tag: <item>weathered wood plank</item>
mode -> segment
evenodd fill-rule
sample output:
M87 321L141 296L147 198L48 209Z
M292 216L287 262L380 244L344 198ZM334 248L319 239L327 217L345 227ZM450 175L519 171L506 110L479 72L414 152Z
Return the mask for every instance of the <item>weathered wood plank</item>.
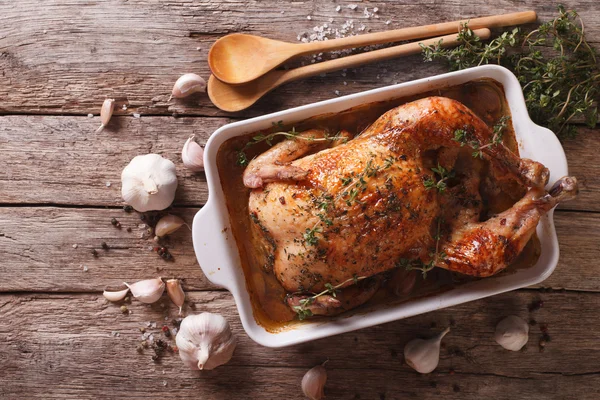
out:
M185 284L188 289L203 290L214 288L208 281L198 266L194 253L189 231L184 227L175 233L168 243L176 261L167 262L158 257L150 248L156 244L149 238L139 238L146 230L138 228L141 223L136 213L129 214L119 209L89 209L42 207L0 207L0 252L3 256L0 266L0 292L21 291L99 292L109 285L115 285L125 280L129 282L157 276L185 278ZM562 212L558 211L555 216L561 251L559 266L551 277L538 286L600 292L600 277L597 272L598 244L600 240L600 214L590 213ZM182 217L190 224L197 209L177 208L171 212ZM116 229L109 221L115 216L122 224L122 229ZM100 248L103 241L111 248L107 252ZM96 259L90 252L96 248L99 255ZM215 227L216 234L220 234L221 228ZM126 227L132 227L132 232L127 232ZM83 271L84 266L88 266L88 272Z
M341 2L341 12L336 12L337 3L314 0L295 2L237 0L201 2L178 0L167 3L143 0L127 1L78 2L77 7L64 2L23 0L17 3L0 5L0 67L3 83L0 87L0 113L97 113L104 96L115 97L129 106L127 113L160 114L182 113L208 115L225 115L211 104L206 96L198 96L189 101L166 102L175 78L184 72L193 71L208 77L209 71L206 60L209 47L219 37L230 32L244 32L295 42L298 34L325 23L338 28L347 20L354 20L357 29L361 23L374 31L453 20L475 16L535 9L543 21L555 16L555 4L542 0L494 3L483 0L474 0L466 4L459 0L440 2L399 2L395 1L357 2L358 8L354 11L346 7L350 2ZM419 56L349 71L346 77L336 73L283 87L243 115L255 115L335 97L335 90L347 94L445 72L441 65L423 64ZM592 42L600 42L600 11L595 0L573 0L563 2L580 12L586 24L586 32ZM364 7L372 8L379 7L378 18L364 16Z
M151 152L158 153L176 162L180 186L174 204L198 206L205 203L208 195L204 174L193 174L182 166L180 152L184 142L191 134L195 134L203 144L217 128L231 121L225 118L115 117L103 132L95 134L95 130L99 125L99 118L36 116L0 116L0 160L4 166L0 170L0 203L17 204L56 204L113 206L122 204L120 192L120 172L134 156ZM597 178L600 161L596 155L600 130L583 128L577 139L566 140L564 144L572 175L577 176L582 185L578 199L560 206L575 210L600 211L600 182Z
M188 295L198 311L221 312L230 322L239 340L235 355L230 363L215 370L201 373L187 370L176 355L168 354L159 365L150 361L150 350L138 355L135 349L140 340L140 327L145 327L147 321L157 321L156 336L160 337L161 320L176 316L176 309L165 299L166 308L145 306L137 302L127 306L133 314L123 316L118 305L108 304L98 295L5 295L0 297L0 337L4 345L0 347L2 363L0 395L5 398L22 397L32 398L151 397L168 392L170 397L271 399L275 398L302 399L299 382L307 369L328 359L327 398L379 399L436 398L442 395L455 399L562 398L592 399L597 394L591 389L600 385L598 339L599 321L595 316L600 300L597 294L545 294L543 308L532 313L527 311L527 304L539 299L535 292L516 292L298 346L278 350L259 347L243 333L230 296L222 292L196 292ZM451 333L445 338L438 369L429 375L418 375L402 362L403 345L414 336L429 336L447 326L454 321ZM516 314L526 319L535 318L539 325L532 326L526 352L509 352L496 345L492 338L496 321L508 314ZM551 339L543 353L538 352L539 327L542 323L547 325Z

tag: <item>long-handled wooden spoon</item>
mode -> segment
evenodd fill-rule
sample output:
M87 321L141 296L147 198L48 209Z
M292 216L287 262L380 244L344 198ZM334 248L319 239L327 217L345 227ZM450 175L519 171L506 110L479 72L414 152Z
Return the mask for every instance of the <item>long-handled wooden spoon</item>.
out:
M232 85L222 82L211 75L208 82L208 95L213 104L222 110L230 112L240 111L249 107L271 90L283 84L300 79L345 68L352 68L364 64L422 52L420 44L426 45L435 45L441 41L441 47L450 47L458 44L457 33L454 34L396 46L309 65L289 70L277 70L269 72L260 78L242 85ZM490 37L490 29L474 29L475 34L484 40Z
M468 22L469 29L504 27L533 22L537 19L535 11L521 12L462 20L422 26L405 28L323 41L301 44L284 42L247 34L233 34L225 36L216 41L211 48L208 55L208 62L214 76L225 83L234 84L241 84L254 80L286 61L296 56L316 53L340 49L360 47L369 45L419 39L450 34L457 31L462 23Z

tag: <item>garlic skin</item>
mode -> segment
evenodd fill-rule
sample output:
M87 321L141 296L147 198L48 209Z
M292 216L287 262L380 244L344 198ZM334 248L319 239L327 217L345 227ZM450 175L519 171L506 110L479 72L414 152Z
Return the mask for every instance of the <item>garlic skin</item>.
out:
M185 221L181 218L177 216L169 214L161 218L157 223L155 227L155 233L159 238L170 234L174 232L184 225Z
M183 319L176 337L176 343L182 361L192 369L197 370L211 370L228 362L231 358L236 346L236 338L232 334L231 329L226 319L219 314L205 313L188 316Z
M496 327L495 335L494 335L496 342L506 349L512 351L519 351L528 341L529 326L526 321L517 316L512 315L507 317L500 321Z
M192 135L186 142L183 147L181 155L184 165L189 169L195 172L204 171L204 159L203 161L204 150L199 144L194 141L195 135Z
M173 87L171 97L169 98L169 102L173 98L183 98L188 96L194 93L200 92L204 92L206 89L206 82L203 78L196 74L192 73L188 73L181 76L176 82Z
M147 304L152 304L160 299L165 289L165 284L160 277L155 279L144 280L131 284L124 283L129 289L134 297L140 301Z
M162 210L170 206L174 199L177 186L177 182L176 171L174 163L169 160L164 158L157 154L148 154L134 157L128 165L123 169L121 177L122 185L121 193L124 201L131 205L136 211L143 212L157 210Z
M100 127L96 130L96 133L100 133L109 122L111 118L114 111L115 104L115 100L113 99L106 99L103 103L100 114L101 119L101 123Z
M113 302L117 302L123 300L129 292L129 288L119 291L109 291L105 290L102 295L109 301Z
M404 352L405 361L410 367L423 374L429 373L435 370L439 362L440 349L441 339L450 331L450 327L445 330L436 336L430 339L413 339L405 345Z
M320 400L325 398L324 391L324 387L326 383L327 378L327 374L326 370L323 365L318 365L309 370L304 376L301 383L302 390L305 396L311 400Z
M182 307L184 303L185 299L185 293L182 288L180 280L176 279L171 279L166 281L166 286L167 292L171 300L179 309L179 315L183 314L182 313Z

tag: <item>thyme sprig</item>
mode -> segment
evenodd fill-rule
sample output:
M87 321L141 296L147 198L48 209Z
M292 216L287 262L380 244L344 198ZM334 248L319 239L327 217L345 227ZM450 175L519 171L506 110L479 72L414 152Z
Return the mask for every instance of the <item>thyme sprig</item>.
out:
M502 116L492 128L492 137L489 143L482 146L479 143L470 133L467 129L459 129L455 130L453 140L459 142L463 146L467 145L473 149L472 157L477 158L483 158L483 150L486 148L495 146L502 143L503 135L511 116Z
M247 166L249 162L246 152L247 149L259 143L266 142L269 146L273 146L273 140L279 137L284 137L289 140L296 140L298 139L310 142L322 142L342 140L347 140L347 138L338 134L331 136L330 137L326 131L323 138L307 137L299 136L301 132L296 131L294 126L290 131L278 131L270 133L260 133L252 137L243 148L237 151L236 160L237 158L237 164L241 166ZM282 120L277 123L273 123L274 128L279 129L283 127Z
M440 177L439 179L435 179L431 177L427 177L423 182L424 185L427 190L433 189L433 188L437 189L439 193L443 193L447 187L447 180L455 176L455 172L453 170L449 171L442 166L438 163L437 167L430 168L436 175Z
M444 260L447 256L444 251L440 251L441 229L441 225L443 222L443 218L438 216L437 221L437 225L436 234L433 236L436 242L434 251L429 253L430 259L429 263L424 263L419 260L412 260L404 258L399 261L397 265L398 267L402 267L409 271L414 270L422 271L421 272L424 280L427 278L427 273L433 269L439 261Z
M366 279L366 276L360 276L354 275L353 277L335 286L330 283L325 283L325 290L319 293L314 294L314 295L300 300L299 305L293 307L294 310L298 315L299 320L303 320L313 315L311 310L308 307L314 303L316 299L324 295L329 294L336 298L339 291L339 289L348 283L353 282L356 284L360 281Z
M502 65L513 71L522 85L527 107L531 118L537 123L548 127L561 138L573 136L577 130L573 122L577 119L584 119L587 125L594 128L598 121L598 102L600 95L600 66L595 49L590 46L585 37L585 26L575 10L566 10L562 5L558 7L558 16L552 20L542 24L536 30L526 33L517 28L508 31L486 44L482 42L465 23L458 36L460 45L451 49L444 49L440 45L422 46L424 61L441 60L447 62L452 71L490 63Z

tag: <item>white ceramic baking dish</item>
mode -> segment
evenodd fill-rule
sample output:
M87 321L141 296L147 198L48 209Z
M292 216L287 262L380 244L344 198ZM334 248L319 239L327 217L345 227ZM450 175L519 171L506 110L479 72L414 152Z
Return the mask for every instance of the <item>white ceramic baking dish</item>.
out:
M517 272L468 283L449 291L404 303L346 317L303 323L273 334L255 322L237 247L230 228L230 219L226 205L216 164L216 158L219 147L230 138L269 128L276 122L282 120L287 124L292 124L320 114L340 112L359 105L407 96L483 78L491 78L503 85L510 109L521 156L541 162L550 169L550 185L568 173L565 153L555 135L549 130L533 123L529 117L520 85L515 76L507 69L496 66L482 66L474 68L381 88L304 106L226 125L217 130L210 138L205 149L204 159L209 192L208 202L195 216L192 227L194 248L201 268L211 282L230 291L234 297L243 326L249 336L259 344L270 347L282 347L355 330L400 319L467 302L535 284L545 280L555 269L560 254L553 221L553 209L543 217L536 230L541 243L541 255L535 266Z

